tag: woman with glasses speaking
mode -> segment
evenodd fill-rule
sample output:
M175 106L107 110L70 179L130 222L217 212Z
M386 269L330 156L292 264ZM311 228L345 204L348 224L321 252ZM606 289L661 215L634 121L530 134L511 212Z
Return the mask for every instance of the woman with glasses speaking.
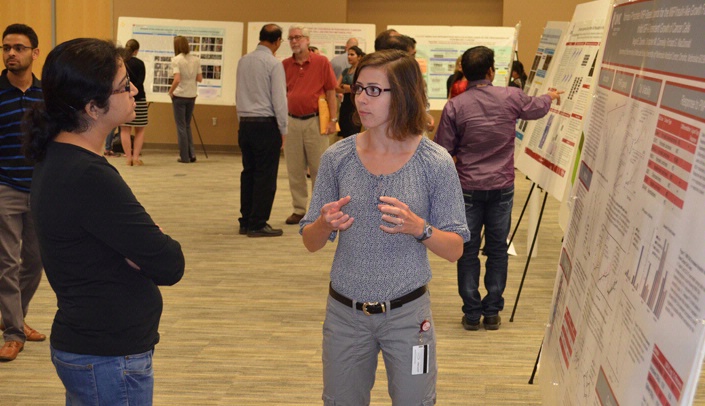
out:
M142 207L118 172L103 156L103 142L109 130L135 118L135 96L137 89L131 84L120 53L111 43L95 39L79 38L60 44L48 54L42 73L44 104L33 107L25 128L25 155L37 163L34 170L30 202L36 226L42 260L48 280L57 297L57 310L51 330L51 357L58 375L66 389L66 404L83 405L151 405L153 389L152 355L159 338L158 328L162 310L162 298L158 285L172 285L180 280L184 271L184 257L179 243L164 234Z
M331 280L323 332L323 404L358 405L369 404L376 371L378 353L382 351L389 381L389 392L395 405L429 405L435 403L435 389L437 373L435 333L427 285L432 278L427 249L449 261L456 261L462 254L463 242L469 240L461 188L453 162L448 153L423 135L426 124L426 99L421 71L416 61L405 52L387 49L364 56L359 63L353 79L352 91L357 115L366 130L334 144L323 155L309 210L300 224L304 244L311 253L323 248L327 242L339 238L330 275Z

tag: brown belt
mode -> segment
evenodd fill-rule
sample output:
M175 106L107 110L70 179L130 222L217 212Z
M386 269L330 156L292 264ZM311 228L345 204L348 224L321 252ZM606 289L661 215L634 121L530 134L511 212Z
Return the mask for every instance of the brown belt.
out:
M393 309L401 307L405 304L417 299L427 292L427 285L425 285L403 296L390 301L390 309ZM357 310L361 310L364 314L368 315L385 313L388 310L384 302L364 302L366 303L356 302L355 306ZM353 301L337 292L333 289L331 284L329 291L330 296L346 306L351 307L353 303Z

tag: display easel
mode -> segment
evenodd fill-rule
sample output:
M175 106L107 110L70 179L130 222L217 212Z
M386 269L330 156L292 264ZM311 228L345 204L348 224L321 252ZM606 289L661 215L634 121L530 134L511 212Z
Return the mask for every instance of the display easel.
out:
M203 141L201 135L200 130L197 123L196 116L194 113L192 116L193 122L196 128L196 131L198 135L204 154L207 159L208 157L208 155Z
M530 263L533 251L535 247L546 203L548 197L548 193L544 191L544 197L543 201L534 233L523 274L517 294L512 314L509 321L513 322L516 310L523 286L524 282ZM532 186L521 214L511 238L510 243L514 236L523 216L525 210L530 198L536 183L532 181Z

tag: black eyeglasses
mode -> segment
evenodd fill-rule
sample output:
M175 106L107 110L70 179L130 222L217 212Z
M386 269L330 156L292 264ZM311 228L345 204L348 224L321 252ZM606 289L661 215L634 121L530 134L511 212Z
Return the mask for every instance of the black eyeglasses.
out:
M132 91L131 90L131 84L129 76L127 73L125 78L126 80L125 86L120 88L116 90L113 90L112 94L119 94Z
M377 86L372 85L365 87L358 84L353 84L351 87L351 91L355 93L356 95L360 95L364 90L368 96L375 97L379 97L383 92L387 92L392 90L390 88L384 89Z
M10 45L4 44L2 47L4 53L8 53L12 50L13 50L17 53L21 53L25 50L28 49L32 50L35 47L27 46L20 44Z
M294 36L290 36L286 39L291 42L292 41L298 41L305 37L306 36L300 35L296 35Z

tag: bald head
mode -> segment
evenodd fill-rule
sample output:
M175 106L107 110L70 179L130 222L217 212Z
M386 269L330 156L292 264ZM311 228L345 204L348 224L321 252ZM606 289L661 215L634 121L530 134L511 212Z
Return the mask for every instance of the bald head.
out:
M347 50L354 46L359 46L359 44L357 38L356 38L352 37L354 38L349 38L346 43L346 47L345 45L346 50Z

